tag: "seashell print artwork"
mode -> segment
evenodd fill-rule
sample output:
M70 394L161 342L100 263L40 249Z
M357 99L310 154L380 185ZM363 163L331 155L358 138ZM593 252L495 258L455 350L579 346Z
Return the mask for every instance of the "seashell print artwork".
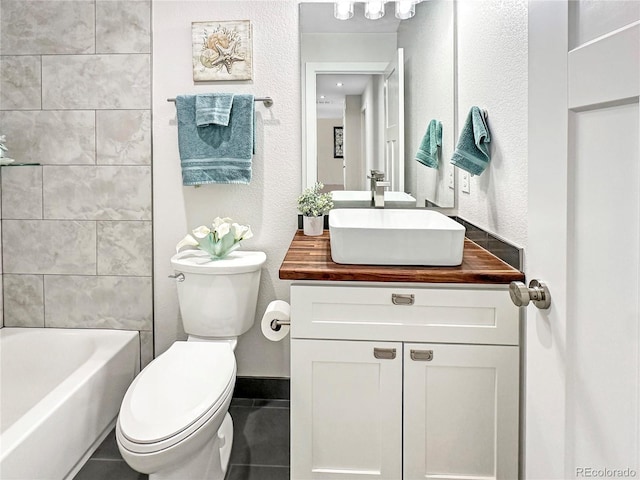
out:
M192 22L193 63L193 81L221 81L252 80L252 36L250 20L240 21L202 22Z

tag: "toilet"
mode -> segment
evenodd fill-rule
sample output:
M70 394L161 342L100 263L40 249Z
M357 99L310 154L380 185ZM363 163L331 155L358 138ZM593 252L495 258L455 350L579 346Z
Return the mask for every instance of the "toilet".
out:
M170 258L175 274L183 327L188 336L188 341L177 341L166 351L149 364L134 380L124 396L116 426L116 439L123 458L134 470L149 474L150 480L187 479L202 479L223 480L227 469L233 440L233 423L228 411L236 378L236 364L234 352L238 336L246 332L254 323L261 268L267 258L263 252L235 251L222 260L211 261L207 253L199 250L186 250Z

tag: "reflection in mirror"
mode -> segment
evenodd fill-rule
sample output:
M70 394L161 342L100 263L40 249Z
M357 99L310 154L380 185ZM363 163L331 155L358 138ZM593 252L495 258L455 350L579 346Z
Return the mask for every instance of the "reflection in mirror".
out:
M366 20L358 9L363 7L357 2L355 16L346 22L333 18L333 3L304 3L300 4L301 52L303 99L303 188L322 180L327 191L345 191L334 196L337 206L362 206L370 196L370 180L366 179L371 169L381 170L391 187L385 195L385 206L395 208L414 206L454 207L453 168L449 163L454 145L454 47L453 36L454 6L452 0L433 0L416 5L416 17L403 21L396 20L391 10L379 21ZM416 161L415 155L432 118L443 124L442 146L439 150L438 168L430 168ZM342 159L336 153L334 127L343 127ZM402 54L395 79L385 80L385 71L390 75L391 60ZM393 100L385 99L385 93L401 104L392 109Z

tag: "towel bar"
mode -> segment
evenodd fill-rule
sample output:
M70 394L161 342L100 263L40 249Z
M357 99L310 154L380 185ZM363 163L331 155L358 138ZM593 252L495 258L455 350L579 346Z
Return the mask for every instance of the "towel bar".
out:
M265 106L265 107L269 108L273 105L274 101L271 97L257 97L253 100L256 102L263 102ZM167 101L175 103L177 99L173 98L168 98Z

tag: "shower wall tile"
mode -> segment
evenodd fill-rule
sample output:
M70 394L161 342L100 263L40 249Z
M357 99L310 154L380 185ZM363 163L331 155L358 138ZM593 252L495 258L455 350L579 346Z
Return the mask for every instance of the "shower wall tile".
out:
M0 5L0 54L80 54L93 53L95 49L95 9L93 0L58 0L54 1L46 0L1 0Z
M151 222L127 221L123 222L111 221L100 221L97 225L97 275L115 275L152 276L152 239Z
M141 369L145 367L153 360L153 331L140 331L140 341L141 363Z
M147 110L102 110L96 112L97 164L123 165L149 165L151 161L151 112Z
M96 53L150 53L150 0L97 0L96 5Z
M42 166L11 166L3 169L2 182L2 190L1 199L4 206L4 219L42 219Z
M95 113L91 111L5 111L0 113L0 122L3 132L6 136L12 158L19 162L35 162L43 164L95 164Z
M42 58L42 82L43 98L42 103L44 109L150 109L150 54L120 54L118 55L68 55L46 56Z
M8 110L41 109L41 60L39 56L1 56L0 59L0 93L0 110Z
M151 220L151 167L127 166L99 166L95 167L73 166L68 167L46 166L43 173L44 193L44 217L49 219L120 220Z
M47 327L109 328L135 330L152 330L152 303L151 278L147 277L72 276L51 275L45 277L45 323Z
M18 327L44 327L44 281L42 275L15 275L5 274L3 278L6 301L4 308L5 320L5 326Z
M96 226L94 222L33 220L3 220L2 231L4 273L41 274L96 274Z

